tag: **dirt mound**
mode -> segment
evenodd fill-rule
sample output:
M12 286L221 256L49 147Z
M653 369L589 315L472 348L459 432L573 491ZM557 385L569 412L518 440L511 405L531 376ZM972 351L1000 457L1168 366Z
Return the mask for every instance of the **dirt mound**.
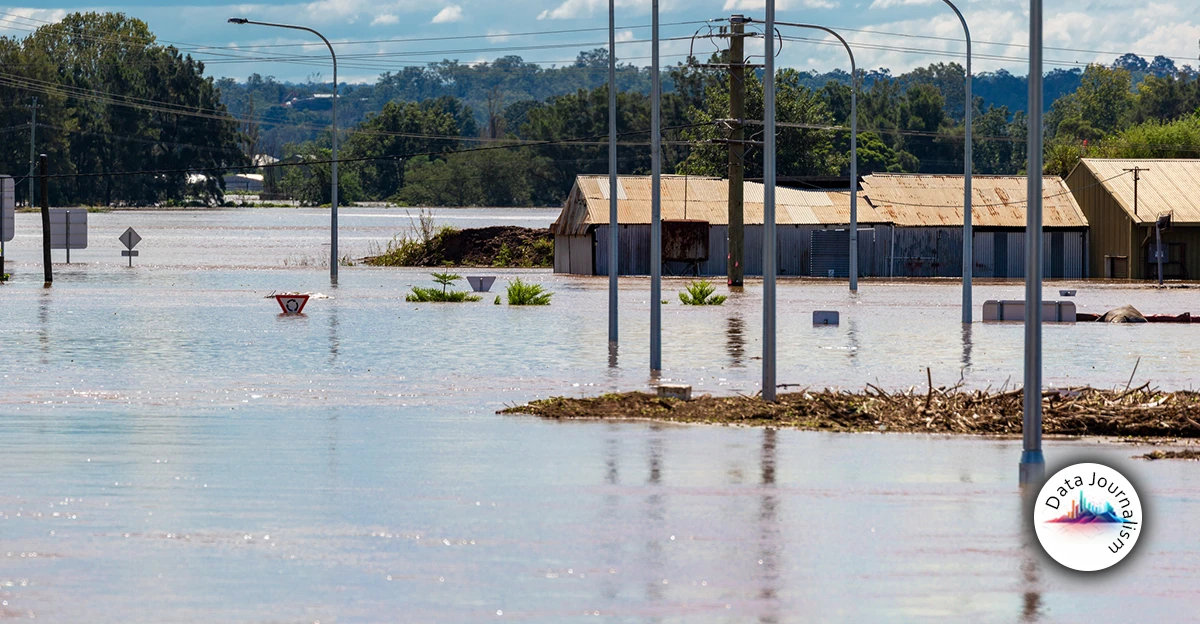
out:
M548 229L533 229L514 226L493 226L481 228L457 230L441 234L432 241L422 262L422 266L439 266L447 262L457 266L553 266L553 236Z
M390 247L385 254L362 259L364 263L377 266L412 266L439 267L447 265L469 267L553 267L554 251L554 239L549 229L534 229L515 226L492 226L488 227L461 230L447 229L440 231L426 242L409 240Z

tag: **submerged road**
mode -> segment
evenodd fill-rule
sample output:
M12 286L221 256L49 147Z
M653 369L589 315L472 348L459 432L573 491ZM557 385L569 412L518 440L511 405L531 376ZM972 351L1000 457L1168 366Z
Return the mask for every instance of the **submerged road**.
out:
M622 345L614 363L607 349L606 279L555 276L547 271L463 271L500 275L495 291L516 273L557 293L547 308L404 303L409 286L432 284L425 271L346 267L335 291L319 266L322 211L264 209L249 211L90 214L93 246L57 268L55 287L42 290L34 229L21 227L9 255L14 281L0 292L0 617L64 622L601 621L628 622L969 621L1187 620L1199 598L1197 463L1132 461L1150 448L1108 442L1047 440L1048 469L1076 459L1099 459L1124 471L1140 488L1148 529L1124 563L1094 578L1067 573L1029 541L1015 484L1020 441L909 435L854 435L646 424L558 423L493 414L502 405L550 395L585 395L647 387L648 281L622 279ZM1009 387L1020 380L1020 326L959 324L957 285L864 283L854 299L837 283L780 282L780 382L849 388L922 386L929 366L936 384ZM1200 352L1191 327L1078 325L1046 328L1047 383L1124 387L1140 357L1135 380L1177 390L1195 387L1194 360ZM719 308L684 308L673 297L684 281L666 282L664 375L712 393L757 392L760 322L757 284ZM1188 292L1074 283L1081 311L1132 303L1148 313L1200 312L1200 301ZM404 212L356 208L343 224L344 248L364 255L408 225ZM441 223L547 225L555 212L533 211L445 211ZM281 317L268 292L320 291L301 317ZM131 225L145 238L134 269L124 268L116 235ZM975 300L1020 298L1021 284L978 286ZM841 327L812 328L812 309L842 310Z

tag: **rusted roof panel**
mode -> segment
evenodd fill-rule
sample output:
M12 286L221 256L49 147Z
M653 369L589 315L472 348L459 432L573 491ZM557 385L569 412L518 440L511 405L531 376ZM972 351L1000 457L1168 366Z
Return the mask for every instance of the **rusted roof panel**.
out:
M1200 160L1190 159L1084 159L1080 166L1086 166L1100 183L1138 224L1152 224L1159 215L1170 213L1175 224L1200 225ZM1139 175L1137 205L1137 215L1134 210L1134 175L1126 170L1136 167L1144 169Z
M715 225L728 225L728 183L725 179L700 177L662 176L662 219L667 220L686 219L707 221ZM800 190L776 187L776 222L781 225L843 225L849 223L849 191ZM583 235L591 225L607 224L609 220L609 180L607 176L579 176L559 218L552 227L555 233L563 235ZM618 181L618 217L621 224L649 224L651 220L651 179L647 176L621 176ZM763 223L763 184L746 181L744 188L744 223L755 225ZM858 204L860 224L881 223L885 221L860 192Z
M863 191L885 222L905 227L963 225L964 179L961 175L872 174L863 179ZM1027 179L1019 176L972 176L972 209L973 225L980 227L1024 228L1026 224ZM1043 227L1079 228L1088 226L1086 218L1063 180L1055 176L1045 176L1043 182Z

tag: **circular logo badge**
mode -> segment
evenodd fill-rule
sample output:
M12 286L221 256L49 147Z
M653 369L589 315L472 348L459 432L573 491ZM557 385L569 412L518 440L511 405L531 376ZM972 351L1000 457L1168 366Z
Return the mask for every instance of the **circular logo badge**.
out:
M1093 463L1081 463L1063 469L1050 478L1042 488L1036 501L1033 516L1036 534L1045 551L1060 564L1077 571L1096 571L1108 568L1119 562L1131 551L1144 528L1140 500L1131 483L1119 472L1107 466Z

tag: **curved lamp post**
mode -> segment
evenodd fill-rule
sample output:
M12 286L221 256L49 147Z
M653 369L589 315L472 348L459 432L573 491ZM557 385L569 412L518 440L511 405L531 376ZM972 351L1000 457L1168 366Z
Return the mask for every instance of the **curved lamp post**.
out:
M969 27L961 11L949 0L943 0L956 14L962 25L965 34L967 54L965 72L965 102L964 106L965 140L964 150L965 170L963 249L962 322L969 323L973 322L972 295L973 261L972 188L973 160L972 126L973 110L972 83L972 42Z
M851 87L852 91L851 108L851 146L850 181L851 189L850 228L849 285L851 292L858 292L858 234L857 205L858 186L857 163L857 102L858 78L855 58L851 48L843 37L832 29L823 26L807 24L783 22L775 22L779 25L819 30L830 34L839 40L848 53L852 69L852 76Z
M314 29L302 26L255 21L244 18L231 18L227 21L232 24L243 25L248 24L305 31L316 35L327 45L333 61L332 137L331 175L332 179L331 200L331 233L330 278L332 284L337 284L338 278L338 143L337 120L337 96L338 88L336 55L328 39Z

